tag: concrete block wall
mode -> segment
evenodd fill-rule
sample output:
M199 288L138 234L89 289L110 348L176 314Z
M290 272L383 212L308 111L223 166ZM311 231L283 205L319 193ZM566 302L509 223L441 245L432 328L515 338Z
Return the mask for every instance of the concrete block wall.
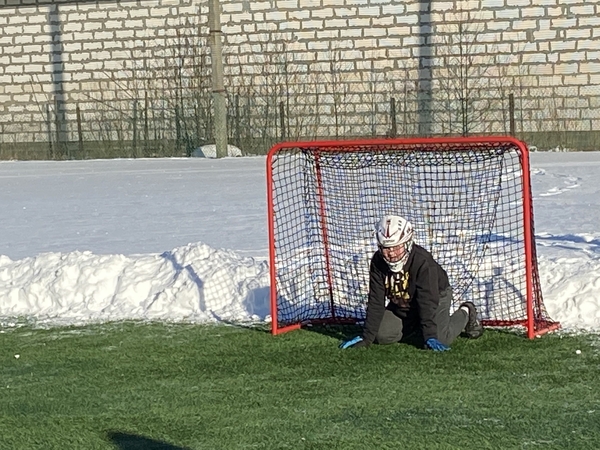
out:
M518 123L523 131L541 131L561 127L600 131L600 2L574 0L221 0L226 84L230 99L237 94L243 99L263 97L286 103L288 127L301 135L309 124L312 136L385 135L389 130L390 98L398 99L398 114L414 123L430 121L429 127L405 129L406 133L458 131L450 125L462 87L455 84L459 73L467 72L466 90L474 100L469 107L492 110L471 132L503 132L506 128L506 99L509 92L517 97ZM104 116L131 122L133 98L141 103L149 90L155 99L160 91L171 98L195 87L210 96L208 45L208 3L204 0L154 0L136 1L0 0L0 143L45 141L49 139L77 139L76 107L87 121L102 109ZM448 102L446 110L434 102L438 97ZM466 50L467 59L457 56L457 49ZM120 134L111 128L111 137Z

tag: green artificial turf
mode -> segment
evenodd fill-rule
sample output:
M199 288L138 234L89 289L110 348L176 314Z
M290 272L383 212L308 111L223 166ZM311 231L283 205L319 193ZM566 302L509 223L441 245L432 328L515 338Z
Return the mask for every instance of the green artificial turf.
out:
M517 334L488 330L480 340L457 339L450 352L436 353L405 345L373 346L366 349L338 350L337 345L344 334L353 334L352 329L312 328L273 337L262 328L135 323L120 323L44 330L28 327L5 329L0 335L0 449L115 449L119 450L248 449L366 450L373 449L600 449L600 337L596 335L549 335L530 341Z

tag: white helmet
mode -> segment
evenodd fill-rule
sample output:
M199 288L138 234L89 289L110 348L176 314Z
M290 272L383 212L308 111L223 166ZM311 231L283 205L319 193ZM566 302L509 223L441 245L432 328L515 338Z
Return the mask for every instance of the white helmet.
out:
M404 266L407 262L413 245L413 228L411 223L407 220L399 216L391 215L387 215L382 218L377 227L376 233L378 242L381 247L394 247L403 244L405 251L404 255L401 259L394 261L389 260L382 254L383 257L392 272L401 272Z
M402 217L394 215L387 215L382 218L377 227L376 235L379 245L383 247L393 247L413 240L413 227L411 223Z

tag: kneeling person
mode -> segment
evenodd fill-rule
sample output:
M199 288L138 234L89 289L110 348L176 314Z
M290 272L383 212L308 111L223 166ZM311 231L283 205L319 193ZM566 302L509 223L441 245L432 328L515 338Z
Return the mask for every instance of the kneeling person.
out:
M372 257L370 265L370 277L366 319L362 335L343 342L339 348L355 348L368 346L373 343L384 344L394 343L415 332L420 332L425 347L437 351L449 350L454 339L462 333L471 338L479 338L484 331L477 317L477 312L473 302L465 302L451 315L452 290L445 270L438 264L427 250L413 242L413 228L410 222L400 216L389 215L382 218L377 227L377 237L379 248Z

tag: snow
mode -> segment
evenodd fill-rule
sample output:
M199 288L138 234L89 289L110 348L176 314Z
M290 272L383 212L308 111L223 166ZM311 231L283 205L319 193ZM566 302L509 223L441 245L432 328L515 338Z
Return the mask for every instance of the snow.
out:
M265 157L237 157L220 159L198 158L76 161L52 162L46 161L0 162L0 203L3 207L0 228L0 328L25 323L50 326L125 320L160 320L198 323L269 321L269 284ZM600 166L600 152L535 152L531 154L531 174L534 199L537 251L545 306L550 316L561 323L564 330L600 332L600 180L595 176Z
M194 150L190 156L194 157L216 158L216 144L206 144ZM228 143L227 148L227 156L232 157L237 157L242 156L242 151L237 147Z

